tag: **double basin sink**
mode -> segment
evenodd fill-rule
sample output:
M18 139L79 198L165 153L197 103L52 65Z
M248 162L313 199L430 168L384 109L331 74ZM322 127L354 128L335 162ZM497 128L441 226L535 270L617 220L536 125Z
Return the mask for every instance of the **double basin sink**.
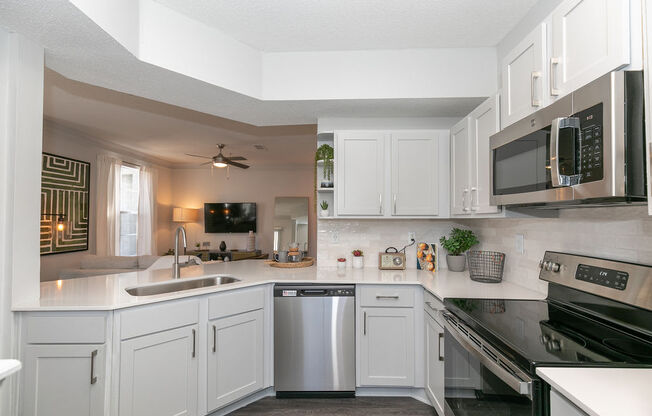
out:
M241 280L236 278L227 276L215 276L196 279L187 279L164 282L150 285L133 287L125 289L127 293L133 296L145 296L156 295L175 292L193 289L210 287L215 286L238 282Z

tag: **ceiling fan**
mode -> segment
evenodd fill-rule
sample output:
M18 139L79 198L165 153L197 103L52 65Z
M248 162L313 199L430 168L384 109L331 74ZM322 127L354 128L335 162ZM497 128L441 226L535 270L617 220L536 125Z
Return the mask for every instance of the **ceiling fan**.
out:
M231 156L227 157L223 155L224 144L217 144L219 151L218 155L211 157L199 155L190 154L186 153L186 155L199 158L210 159L210 161L201 164L200 166L211 164L215 167L220 168L224 168L229 166L232 166L244 169L248 169L250 166L241 163L235 162L237 161L248 160L244 157L240 156Z

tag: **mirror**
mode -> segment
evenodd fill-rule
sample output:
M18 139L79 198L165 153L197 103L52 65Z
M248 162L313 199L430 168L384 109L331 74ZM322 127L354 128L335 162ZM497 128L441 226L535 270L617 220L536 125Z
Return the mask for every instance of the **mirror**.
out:
M299 247L303 252L308 252L308 216L309 202L308 197L276 197L275 202L273 228L273 251L287 250L290 243L295 242L299 243Z

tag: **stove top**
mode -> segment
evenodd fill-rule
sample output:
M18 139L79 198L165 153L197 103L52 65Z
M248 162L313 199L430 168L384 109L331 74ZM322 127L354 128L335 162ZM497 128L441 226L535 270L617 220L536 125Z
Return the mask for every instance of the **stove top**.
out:
M551 301L456 299L446 299L445 307L525 370L533 373L537 366L583 365L602 366L652 366L652 338L643 333L634 333L614 323L608 323L599 318Z

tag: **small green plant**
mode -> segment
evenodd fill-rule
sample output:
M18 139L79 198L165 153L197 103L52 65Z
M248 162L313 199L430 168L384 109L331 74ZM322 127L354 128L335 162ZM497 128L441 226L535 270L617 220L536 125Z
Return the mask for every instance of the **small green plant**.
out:
M448 239L444 236L441 237L440 242L441 245L449 254L457 256L465 252L475 245L479 243L478 239L471 230L465 230L457 228L453 228Z
M329 181L331 180L333 169L333 165L334 151L333 147L327 144L323 144L317 149L315 157L315 161L320 161L320 160L324 162L323 171L323 178Z
M328 206L328 202L324 200L320 204L321 209L323 210L327 210L329 205Z

